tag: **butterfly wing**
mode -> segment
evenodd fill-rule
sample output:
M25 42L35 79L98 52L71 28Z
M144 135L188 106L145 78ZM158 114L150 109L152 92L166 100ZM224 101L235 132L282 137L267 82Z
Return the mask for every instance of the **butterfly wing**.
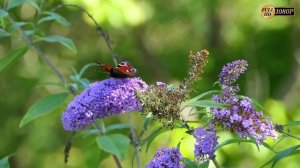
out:
M112 66L106 64L102 64L98 62L97 63L104 71L109 72L110 76L111 77L118 78L122 78L133 77L136 73L137 72L135 68L134 68L127 62L123 62L119 63L114 69Z
M134 68L127 62L120 62L122 63L118 64L118 66L114 68L115 73L119 73L117 74L122 75L126 77L132 77L136 74L137 70Z

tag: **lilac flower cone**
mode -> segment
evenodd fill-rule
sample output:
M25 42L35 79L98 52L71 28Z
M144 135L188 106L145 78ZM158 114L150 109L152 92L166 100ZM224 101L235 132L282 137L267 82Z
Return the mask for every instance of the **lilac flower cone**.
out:
M128 78L120 79L114 78L110 78L105 80L93 83L85 90L81 94L76 96L72 102L68 105L65 111L62 116L63 126L65 130L78 130L86 128L92 122L94 118L103 118L110 115L124 113L134 111L140 111L141 107L139 102L135 94L135 89L141 92L145 91L148 87L146 83L139 78Z

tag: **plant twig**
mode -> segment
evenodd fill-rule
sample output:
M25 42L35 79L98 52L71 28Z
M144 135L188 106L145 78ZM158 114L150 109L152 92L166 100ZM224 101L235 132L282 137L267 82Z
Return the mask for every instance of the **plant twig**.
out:
M99 136L104 135L104 133L102 129L101 128L93 118L92 122L94 126L99 132ZM115 162L117 166L117 168L122 168L122 166L120 160L114 155L112 155Z
M118 63L118 59L120 56L115 51L115 44L113 40L110 37L109 33L103 29L103 27L99 25L92 15L85 9L84 8L77 5L71 4L65 4L63 3L53 8L51 11L55 11L65 6L70 7L72 7L77 8L83 12L92 20L96 27L97 32L103 37L108 48L111 53L112 58L115 65L119 64Z
M133 145L135 150L137 150L137 148L139 144L139 142L138 138L134 129L134 127L130 127L130 131L132 143ZM138 168L142 168L142 163L140 157L139 152L137 151L136 156L136 157L138 164ZM134 125L132 120L131 113L128 114L130 126L131 125L133 126Z
M32 39L25 35L25 33L23 29L19 27L18 30L20 33L23 40L26 44L34 49L42 60L47 64L56 75L61 81L65 86L67 83L60 71L56 68L54 64L49 60L46 54L42 51L40 47L39 47L34 43ZM14 19L9 15L7 17L9 21L13 24L16 23ZM68 88L70 93L74 95L76 94L74 90L72 88ZM0 8L0 9L4 10L1 8Z
M221 168L221 167L215 158L213 159L212 160L216 168Z

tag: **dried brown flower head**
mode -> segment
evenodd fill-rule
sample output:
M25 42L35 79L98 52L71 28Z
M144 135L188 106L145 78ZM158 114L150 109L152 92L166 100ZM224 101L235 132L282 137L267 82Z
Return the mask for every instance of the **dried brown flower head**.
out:
M142 108L142 112L147 113L151 112L154 118L166 124L171 124L172 126L172 121L180 119L181 108L181 104L188 98L188 94L191 90L190 88L190 84L200 79L204 67L207 63L207 58L209 53L206 49L201 51L194 54L190 51L189 59L189 63L190 67L188 77L181 83L179 87L172 87L168 86L164 83L160 82L157 82L157 85L153 85L148 87L148 89L144 92L137 92L137 96L138 96L141 103Z
M208 62L208 58L209 52L205 49L198 52L194 54L191 50L190 52L189 59L189 69L188 76L182 83L181 81L180 87L181 89L185 89L189 88L192 83L200 79L201 79L201 74L203 74L203 69Z

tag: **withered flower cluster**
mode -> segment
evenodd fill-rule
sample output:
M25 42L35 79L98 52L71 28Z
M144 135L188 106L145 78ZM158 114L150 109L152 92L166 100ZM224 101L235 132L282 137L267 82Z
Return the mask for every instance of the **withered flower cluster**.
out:
M145 113L151 112L154 117L159 120L164 122L166 120L161 120L164 119L168 119L168 121L172 121L180 118L180 103L187 99L186 92L184 92L184 90L176 88L171 88L167 87L167 85L160 82L158 82L157 85L152 85L148 87L148 88L145 92L139 93L137 94L140 100L142 108Z
M166 119L169 124L171 120L172 121L180 119L180 111L181 111L180 107L182 102L188 99L188 94L191 91L190 86L192 83L200 79L201 74L203 73L203 69L207 63L207 60L209 52L206 50L201 51L194 54L191 52L189 56L189 70L188 77L177 87L171 87L166 84L161 82L157 82L157 85L153 85L149 86L147 90L141 93L137 93L138 97L141 102L142 108L145 113L151 112L154 118L165 123Z
M189 89L190 85L194 82L200 79L201 79L201 75L203 74L204 70L203 70L206 65L208 62L208 58L209 52L205 49L199 52L195 53L195 54L190 51L189 60L189 69L188 76L182 83L181 81L180 88L183 89Z

